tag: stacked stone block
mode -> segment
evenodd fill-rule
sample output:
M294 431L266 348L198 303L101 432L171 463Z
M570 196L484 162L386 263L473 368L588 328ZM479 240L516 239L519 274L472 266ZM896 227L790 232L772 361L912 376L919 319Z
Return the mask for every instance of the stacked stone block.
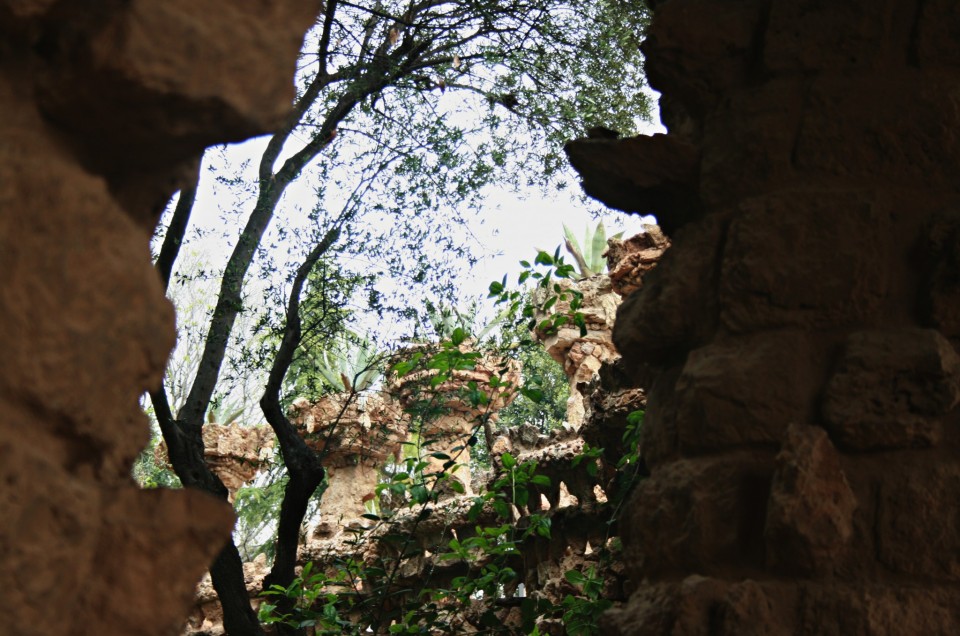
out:
M567 149L589 193L623 210L655 214L674 244L640 290L624 299L613 335L626 367L639 377L653 369L641 449L652 475L636 489L622 533L633 595L628 606L607 616L607 625L617 634L911 634L960 632L960 459L958 340L960 333L960 155L957 87L960 82L960 8L954 1L667 0L656 5L645 49L650 84L663 93L660 109L670 134L624 140L580 140Z
M229 536L233 520L229 507L195 491L140 491L130 477L131 466L150 436L139 400L144 391L158 387L174 337L174 315L150 260L149 241L161 211L206 146L262 134L284 123L294 92L292 77L303 34L313 21L319 3L276 2L269 5L203 0L197 2L0 0L0 353L0 584L8 595L0 632L24 636L104 634L147 635L174 633L190 605L197 580Z

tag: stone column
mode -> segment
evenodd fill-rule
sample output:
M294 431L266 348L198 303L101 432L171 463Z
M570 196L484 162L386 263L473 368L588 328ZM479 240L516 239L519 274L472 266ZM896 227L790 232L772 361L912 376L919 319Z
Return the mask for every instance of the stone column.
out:
M586 335L581 336L579 327L571 324L564 325L554 333L547 334L537 331L536 335L550 356L562 366L569 382L569 394L566 419L571 426L579 427L583 424L585 414L584 397L577 385L593 380L604 362L614 360L618 355L612 344L611 335L615 313L621 299L613 290L609 276L604 273L592 277L574 281L561 281L561 286L565 289L573 288L583 294L583 304L579 311L584 314L587 330ZM569 302L563 301L556 303L552 312L569 312Z
M398 454L402 443L406 439L408 420L397 402L386 393L345 393L326 396L312 403L304 399L296 400L291 409L291 421L302 430L307 443L323 456L328 485L322 497L320 507L322 534L336 533L337 529L352 522L358 522L366 511L365 503L373 499L378 481L380 469L388 457Z
M960 412L960 358L960 213L957 87L960 83L960 11L953 1L853 0L837 2L673 0L658 3L645 47L650 84L662 92L661 114L671 133L623 140L581 140L568 148L588 192L624 210L655 213L674 244L640 290L624 299L613 336L628 368L655 367L641 448L652 475L637 487L622 526L626 565L635 585L629 606L606 617L611 634L943 634L960 632Z
M414 372L397 380L395 390L404 407L408 408L426 395L436 395L437 412L421 418L420 435L421 443L429 443L424 449L424 459L429 465L424 472L433 473L453 470L452 475L463 487L465 494L473 495L470 472L470 446L468 442L473 432L485 419L491 428L496 421L498 411L512 402L516 395L515 389L521 381L520 367L516 362L483 356L476 360L474 369L452 371L448 380L436 386L430 386L430 380L435 374L431 371ZM471 383L475 383L479 390L486 392L488 403L476 408L463 395ZM509 383L512 389L494 389L489 386L492 377L499 377L502 382ZM456 462L457 468L443 468L448 461ZM432 457L432 453L446 454L450 459ZM472 349L465 343L461 349L466 352ZM481 425L479 435L485 432Z
M609 239L606 254L610 273L574 281L561 281L561 286L566 289L572 288L583 294L581 312L585 318L587 333L582 337L578 327L571 325L562 326L556 333L547 334L537 331L536 335L552 358L560 364L568 378L570 395L567 406L567 422L578 429L584 424L587 409L581 386L595 379L602 366L619 358L611 337L615 314L623 295L637 290L642 284L643 275L654 267L670 243L657 226L649 225L644 232L625 240ZM560 301L552 311L569 312L569 302Z

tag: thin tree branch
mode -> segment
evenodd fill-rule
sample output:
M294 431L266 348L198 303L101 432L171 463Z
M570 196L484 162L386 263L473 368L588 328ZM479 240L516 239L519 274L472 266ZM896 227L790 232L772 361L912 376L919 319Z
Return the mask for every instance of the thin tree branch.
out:
M269 589L272 585L288 586L294 579L299 539L299 530L311 497L322 482L325 474L320 456L308 446L284 413L280 403L280 392L284 376L289 368L301 336L301 321L299 315L300 294L307 277L318 261L339 237L340 230L336 227L329 230L298 268L289 297L284 335L273 363L260 405L265 417L277 436L282 457L289 475L281 505L274 562L270 574L264 579L263 589ZM282 612L290 612L291 599L279 598L278 609ZM281 633L297 633L281 626Z
M197 162L196 170L191 176L189 181L181 188L179 198L169 225L155 266L160 276L164 290L168 288L173 266L179 253L189 222L195 198L202 167L202 156Z
M322 77L327 75L328 71L327 58L329 51L330 40L334 19L338 4L338 0L327 0L323 26L319 46L319 70L318 75Z

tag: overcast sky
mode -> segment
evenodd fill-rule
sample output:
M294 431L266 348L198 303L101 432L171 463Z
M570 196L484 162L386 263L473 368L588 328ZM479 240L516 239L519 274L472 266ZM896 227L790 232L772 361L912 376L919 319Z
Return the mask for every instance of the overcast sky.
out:
M458 281L464 306L471 300L485 298L490 282L508 275L508 283L514 283L520 270L519 260L532 261L537 249L552 251L563 242L562 224L567 224L581 238L587 225L594 227L597 222L591 211L603 210L602 206L584 204L579 188L575 186L569 190L555 192L552 198L544 198L540 192L515 193L504 190L491 190L480 214L468 216L468 233L476 238L481 247L473 254L484 255L476 266L464 272ZM188 252L202 254L202 259L215 270L221 270L251 208L252 200L232 202L224 198L235 196L236 188L220 188L205 169L191 221L195 228L202 228L202 237L192 231ZM261 138L207 153L204 166L216 165L219 170L225 166L249 183L256 183L256 166L267 138ZM296 182L289 189L277 213L294 217L315 206L310 185ZM609 236L623 230L628 237L640 231L643 225L655 221L652 217L643 217L607 210L602 215ZM649 123L642 132L646 135L664 131L654 111L654 123ZM224 219L231 209L239 210L240 215Z

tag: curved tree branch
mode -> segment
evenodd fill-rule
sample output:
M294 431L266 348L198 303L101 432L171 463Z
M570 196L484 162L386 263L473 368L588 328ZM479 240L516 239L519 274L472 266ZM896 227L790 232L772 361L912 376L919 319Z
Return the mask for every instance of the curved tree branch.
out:
M294 580L300 528L311 497L322 482L325 474L319 455L307 445L284 413L280 401L282 383L301 339L301 320L299 314L300 296L307 277L318 261L339 238L340 230L336 227L329 230L300 266L294 278L286 312L286 323L281 343L276 354L260 404L265 417L277 436L283 460L289 476L281 506L274 563L270 573L264 580L262 589L267 590L273 585L287 586ZM281 596L278 600L278 609L285 613L291 611L291 600ZM281 626L281 631L295 632Z
M155 265L162 281L164 290L168 288L173 267L184 239L191 215L202 168L202 156L197 162L196 170L191 176L190 181L181 188L178 201L166 232L162 246Z

